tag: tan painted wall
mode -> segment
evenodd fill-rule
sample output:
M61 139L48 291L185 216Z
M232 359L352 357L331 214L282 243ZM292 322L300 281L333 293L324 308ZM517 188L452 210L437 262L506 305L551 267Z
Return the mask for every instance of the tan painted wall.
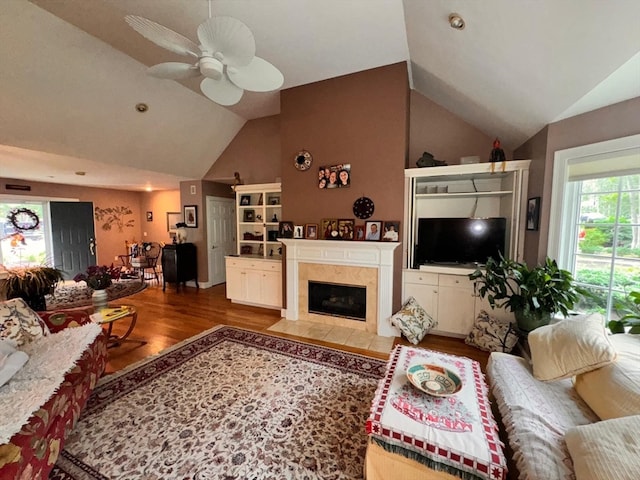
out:
M141 218L141 237L143 241L171 243L172 240L168 232L167 223L167 212L182 212L180 200L180 190L176 190L152 192L146 192L141 194L141 202L140 207L142 215ZM148 222L146 216L146 212L152 212L153 221Z
M450 165L460 164L460 158L464 156L479 156L482 163L488 161L492 148L494 137L487 135L421 94L411 90L410 133L409 156L407 168L416 168L416 162L426 151L434 155L436 159L445 161ZM507 160L513 158L512 151L504 148Z
M238 171L244 184L272 183L281 176L280 129L280 116L278 115L248 121L202 179L212 181L223 178L233 178L234 172Z
M404 167L407 153L409 94L406 64L402 63L290 89L281 92L281 128L283 220L292 221L296 224L319 223L324 218L354 218L352 207L354 201L362 195L370 197L375 203L375 212L371 220L403 220ZM351 187L347 189L318 190L318 167L336 164L351 163ZM300 172L293 165L294 156L301 148L312 152L314 162L310 171ZM401 248L398 248L395 260L397 266L394 278L394 305L398 306L400 301ZM364 224L364 220L358 220L356 224Z
M640 133L640 96L633 99L586 113L548 125L548 130L543 174L544 184L542 195L540 227L537 238L531 238L527 237L527 241L531 240L531 244L526 245L525 251L531 250L537 254L537 260L541 261L545 258L548 247L548 239L554 155L556 151L628 136ZM535 136L515 151L516 158L520 158L531 151L538 151L539 147L532 146L531 143L538 143L542 145L543 141Z
M123 227L122 232L115 227L108 230L103 227L104 223L94 219L94 225L96 236L96 247L97 263L102 264L111 264L116 256L125 253L125 241L141 240L141 222L143 218L141 214L141 203L142 193L117 190L48 183L30 182L0 178L1 189L0 193L13 195L16 191L6 190L6 183L25 185L31 185L31 192L19 192L25 196L45 197L52 200L56 198L65 198L88 202L93 202L94 207L105 208L123 206L131 209L132 214L124 216L124 220L133 220L133 227Z

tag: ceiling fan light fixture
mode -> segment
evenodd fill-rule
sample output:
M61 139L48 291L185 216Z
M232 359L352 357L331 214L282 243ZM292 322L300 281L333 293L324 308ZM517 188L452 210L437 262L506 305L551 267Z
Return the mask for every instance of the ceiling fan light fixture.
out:
M218 60L214 58L210 57L201 57L199 64L200 72L206 77L211 78L215 80L220 80L222 77L224 69L224 65Z
M457 30L461 30L465 28L465 24L466 25L464 20L459 14L455 13L451 13L448 18L451 27Z

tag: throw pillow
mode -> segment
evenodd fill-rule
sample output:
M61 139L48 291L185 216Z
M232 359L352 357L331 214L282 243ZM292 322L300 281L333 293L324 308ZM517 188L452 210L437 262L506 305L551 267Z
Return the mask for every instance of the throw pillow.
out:
M22 298L15 298L6 301L0 302L0 338L9 341L15 346L19 346L30 342L36 338L49 335L49 329L39 316L26 303Z
M610 341L618 353L616 362L596 370L578 375L575 380L574 386L577 393L602 420L622 417L632 415L640 415L640 336L628 334L617 334L610 336Z
M616 351L609 341L605 329L603 316L599 314L582 315L538 328L529 333L528 338L534 377L543 381L557 380L567 378L605 366L613 362L616 357Z
M640 416L634 416L617 419L613 419L575 427L568 430L565 435L566 445L573 462L576 480L636 480L640 471L640 439L637 434L640 429Z
M465 343L469 345L474 346L484 351L509 353L517 343L519 338L515 330L510 322L501 322L490 315L486 311L482 310L478 315L475 321L473 328L465 339Z
M7 382L19 371L29 358L29 356L24 352L16 350L9 341L0 339L0 386L4 385Z
M412 344L417 345L424 337L428 331L437 325L437 321L432 318L428 314L413 297L409 297L408 299L399 311L390 317L390 321L393 326L397 327Z

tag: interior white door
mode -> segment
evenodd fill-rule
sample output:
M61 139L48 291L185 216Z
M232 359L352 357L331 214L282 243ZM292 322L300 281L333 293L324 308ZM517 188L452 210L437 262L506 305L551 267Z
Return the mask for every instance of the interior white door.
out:
M213 285L226 282L225 261L225 255L236 254L236 224L235 203L234 199L207 196L207 227L208 249L208 273L209 283Z

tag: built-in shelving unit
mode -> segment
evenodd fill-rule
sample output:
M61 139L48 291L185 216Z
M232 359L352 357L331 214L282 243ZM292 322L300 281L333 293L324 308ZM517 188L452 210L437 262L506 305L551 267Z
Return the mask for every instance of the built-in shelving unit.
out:
M280 259L282 255L281 245L277 238L279 222L281 218L281 186L279 182L270 184L240 185L235 187L236 194L237 228L237 253L243 257Z

